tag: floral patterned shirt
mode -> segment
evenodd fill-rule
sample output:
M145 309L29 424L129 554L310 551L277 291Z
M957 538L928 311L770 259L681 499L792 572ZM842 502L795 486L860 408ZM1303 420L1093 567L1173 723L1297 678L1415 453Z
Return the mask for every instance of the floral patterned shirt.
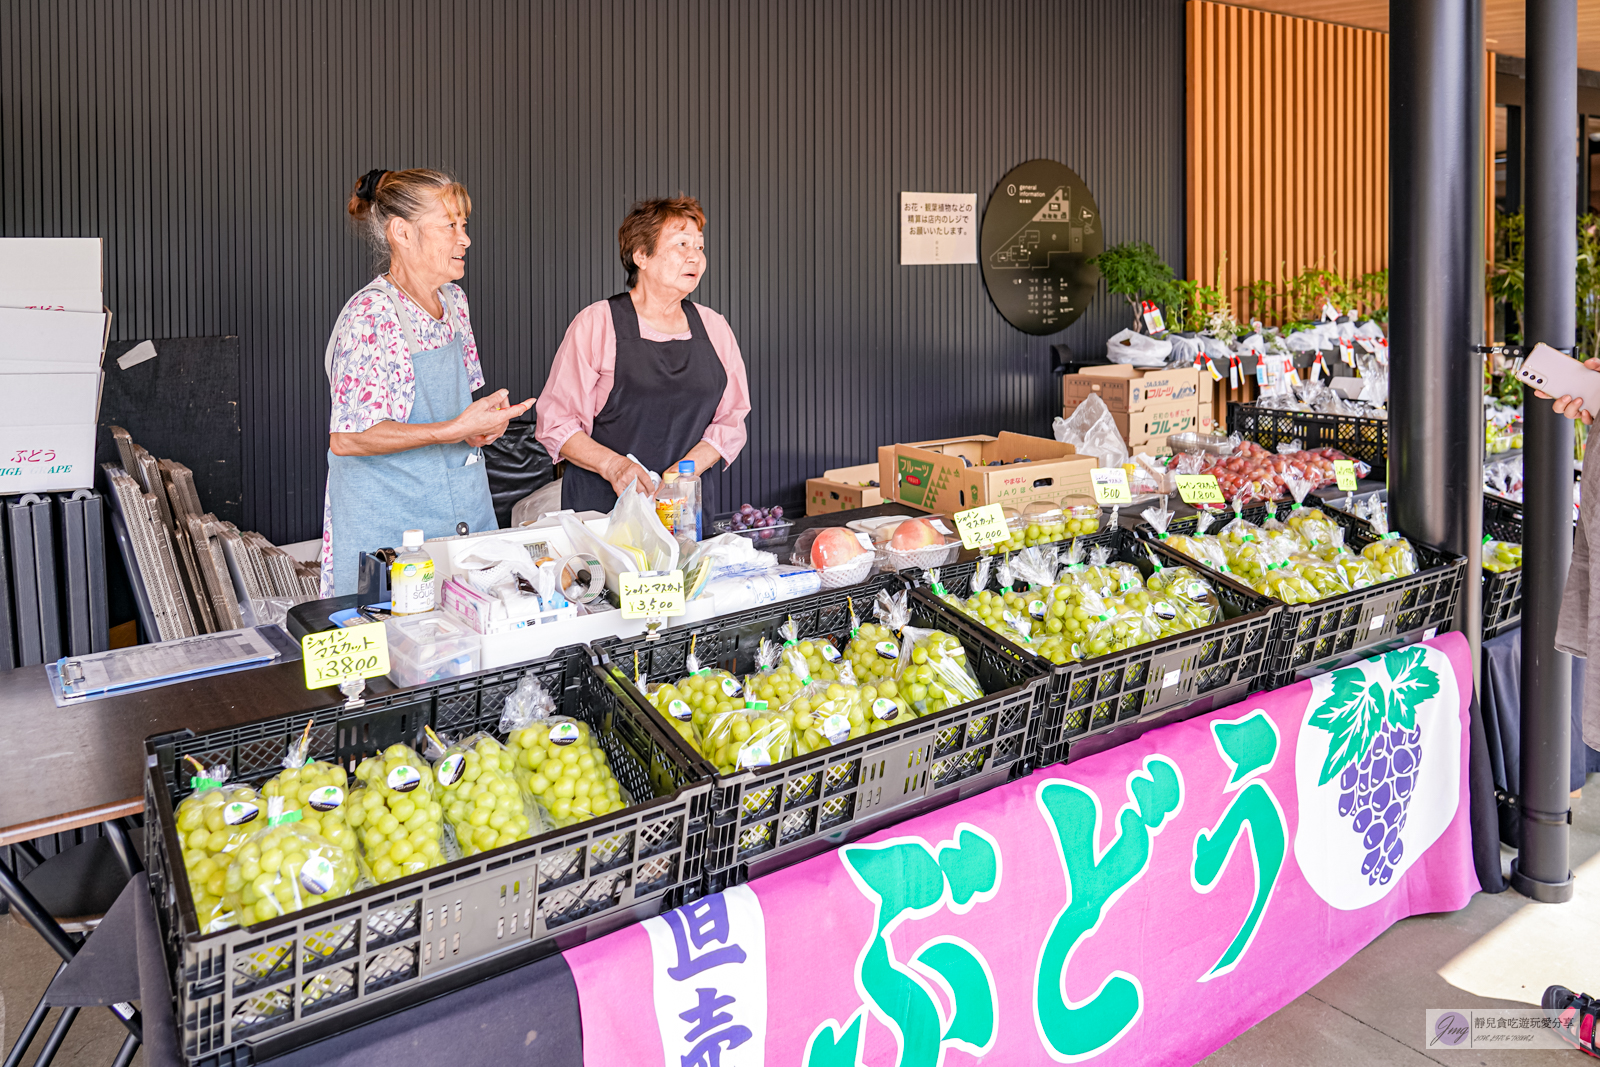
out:
M432 317L386 277L379 276L348 302L337 321L329 379L332 399L330 433L360 433L383 421L407 422L415 399L415 378L406 337L398 316L404 314L416 338L419 350L428 351L449 345L461 330L464 364L472 390L484 385L476 341L471 327L467 297L459 286L451 283L441 289L448 292L455 309L441 320ZM322 597L334 596L331 550L331 506L325 489L321 585Z

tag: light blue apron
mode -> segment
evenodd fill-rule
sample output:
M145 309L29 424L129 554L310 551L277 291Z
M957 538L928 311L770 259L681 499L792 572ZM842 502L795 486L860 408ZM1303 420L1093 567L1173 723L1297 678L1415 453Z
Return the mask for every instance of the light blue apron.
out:
M482 451L461 442L429 445L388 455L340 456L328 453L331 544L335 596L356 593L359 552L400 546L404 529L422 529L426 538L456 535L458 522L466 522L472 533L497 529ZM408 346L415 379L415 398L407 420L409 424L440 423L458 416L472 401L460 330L447 346L422 352L404 309L396 310ZM444 307L454 327L453 303L444 291ZM387 296L381 289L367 290Z

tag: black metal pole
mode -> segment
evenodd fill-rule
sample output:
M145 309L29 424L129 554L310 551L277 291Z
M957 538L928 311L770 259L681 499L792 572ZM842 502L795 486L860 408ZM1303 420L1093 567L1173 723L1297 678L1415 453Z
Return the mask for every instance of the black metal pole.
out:
M1410 0L1390 5L1390 458L1390 514L1394 529L1469 559L1455 624L1468 636L1475 675L1480 661L1483 415L1481 355L1474 350L1482 339L1484 238L1483 75L1484 62L1482 8L1475 0ZM1481 713L1473 712L1469 741L1472 771L1470 794L1475 866L1485 890L1502 890L1496 810Z
M1391 226L1390 511L1397 530L1471 559L1470 575L1477 578L1481 556L1483 451L1481 357L1473 349L1481 341L1483 296L1482 25L1478 4L1456 0L1417 0L1391 6ZM1481 584L1472 580L1463 586L1460 623L1476 647L1481 629Z
M1524 537L1520 783L1521 852L1512 865L1512 885L1519 892L1541 902L1566 902L1573 893L1568 834L1571 727L1571 658L1554 647L1559 609L1571 558L1573 433L1571 423L1529 393L1525 400L1524 467ZM1526 214L1524 340L1571 351L1575 341L1576 172L1573 166L1577 109L1576 0L1526 0L1525 196Z

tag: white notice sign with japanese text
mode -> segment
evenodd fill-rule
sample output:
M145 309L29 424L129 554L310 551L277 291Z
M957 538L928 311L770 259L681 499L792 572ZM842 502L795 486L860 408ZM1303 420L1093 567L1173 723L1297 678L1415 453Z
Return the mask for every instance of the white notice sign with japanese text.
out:
M901 265L952 264L977 263L976 193L931 193L902 191L901 196L900 230L901 234Z

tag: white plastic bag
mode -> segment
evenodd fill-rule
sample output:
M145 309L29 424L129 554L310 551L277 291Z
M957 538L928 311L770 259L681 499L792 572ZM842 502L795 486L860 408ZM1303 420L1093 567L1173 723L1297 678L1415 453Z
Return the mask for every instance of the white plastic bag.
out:
M1109 339L1106 344L1107 357L1114 363L1151 368L1164 366L1171 352L1171 342L1136 333L1128 329L1123 329Z
M1127 449L1115 420L1099 395L1090 394L1066 419L1059 418L1054 421L1053 432L1055 440L1073 445L1079 453L1096 457L1101 467L1120 466L1128 460Z

